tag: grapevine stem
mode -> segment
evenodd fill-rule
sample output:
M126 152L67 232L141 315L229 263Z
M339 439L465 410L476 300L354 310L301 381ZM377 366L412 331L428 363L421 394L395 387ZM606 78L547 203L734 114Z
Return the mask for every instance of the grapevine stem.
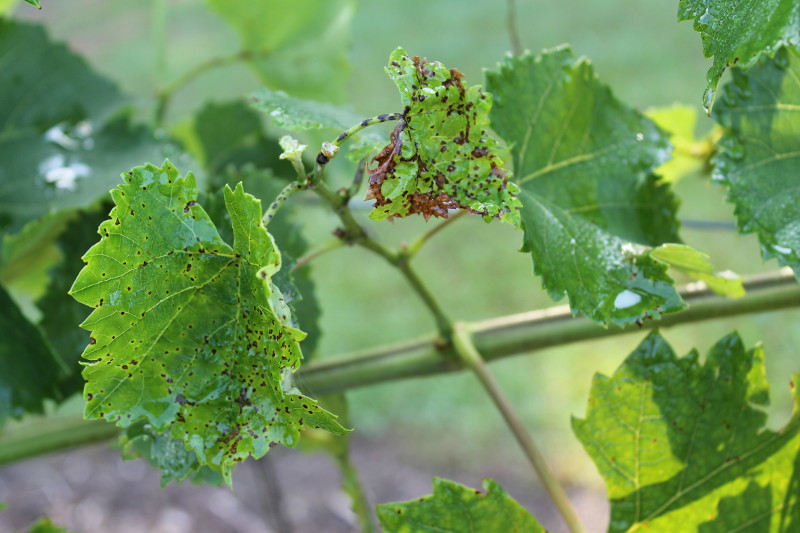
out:
M549 468L543 455L535 444L530 434L495 380L473 342L468 326L462 323L456 323L454 327L453 347L464 363L478 378L495 405L501 413L506 423L555 504L567 525L570 532L575 533L584 533L585 531L565 491Z
M391 113L389 114L382 114L368 118L350 128L342 133L333 141L330 143L340 147L343 142L350 138L351 136L368 127L377 124L389 121L399 120L404 118L404 113Z
M305 185L298 181L293 181L284 187L266 210L262 218L262 224L266 227L288 198L297 192L305 189Z
M436 322L438 331L441 337L440 343L448 343L452 332L452 323L432 293L410 265L407 255L393 252L369 237L364 229L355 219L347 204L345 197L332 191L323 183L319 182L314 186L313 190L329 203L342 222L344 234L343 238L345 242L357 244L380 256L390 264L398 269L421 299L433 316Z
M507 26L513 53L516 56L521 56L523 53L521 42L516 23L517 18L515 0L507 0Z
M163 123L165 116L174 94L193 81L208 72L216 69L225 66L248 60L261 55L267 55L267 52L256 52L249 50L242 50L231 55L212 58L195 66L158 91L155 115L155 122L159 125Z

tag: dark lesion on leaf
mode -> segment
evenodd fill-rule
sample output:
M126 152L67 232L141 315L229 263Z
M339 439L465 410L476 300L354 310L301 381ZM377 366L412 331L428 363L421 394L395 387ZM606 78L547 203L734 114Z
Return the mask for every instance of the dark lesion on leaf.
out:
M479 200L479 193L475 184L468 190L458 191L457 182L464 178L457 176L459 166L455 160L447 161L446 174L435 167L445 168L443 162L435 156L425 155L417 143L414 130L414 118L429 111L418 110L413 103L404 109L403 113L397 115L399 122L390 135L390 141L371 161L369 167L369 185L365 200L375 200L373 207L378 208L400 201L403 209L393 209L388 219L419 213L427 220L431 217L447 218L449 210L464 209L473 214L488 215L488 212L477 211L462 203L456 195L462 196L468 201ZM416 56L411 58L417 82L410 84L412 102L421 102L430 97L438 98L440 106L433 108L438 112L445 112L447 120L456 115L463 123L463 129L449 141L460 147L476 141L470 139L472 128L478 119L473 102L468 101L467 92L462 82L464 75L455 68L448 69L449 77L442 81L431 81L437 75L426 59ZM437 156L463 159L468 162L481 158L488 159L490 171L481 183L481 188L502 190L507 188L508 176L502 171L502 163L491 151L486 142L485 131L481 130L480 144L470 149L455 151L455 155L445 155L450 149L448 141L441 140ZM401 163L409 163L405 168L415 167L417 174L415 178L417 187L413 187L394 198L387 198L381 191L386 180L400 179L396 176L398 167ZM394 60L390 65L400 76L404 74L403 66ZM403 157L404 143L413 142L410 156ZM448 91L452 86L457 89L458 97L448 102L448 94L453 97L453 91ZM436 135L436 128L431 124L429 134ZM494 215L498 219L508 208ZM471 174L470 179L479 177Z

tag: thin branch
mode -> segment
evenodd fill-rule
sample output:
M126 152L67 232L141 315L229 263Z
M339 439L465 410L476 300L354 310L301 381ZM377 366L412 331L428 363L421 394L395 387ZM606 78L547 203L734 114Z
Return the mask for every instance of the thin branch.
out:
M468 328L462 322L454 326L453 346L463 362L476 375L489 396L502 415L506 423L549 494L567 525L570 532L575 533L584 533L585 531L565 491L551 471L544 456L535 444L530 434L495 380L473 342Z
M754 313L772 312L800 306L800 287L791 269L786 268L775 272L747 277L744 284L748 295L734 301L716 295L702 283L694 283L679 291L691 307L682 312L665 316L659 322L647 322L644 328L603 328L584 318L573 317L568 306L561 306L471 323L465 326L472 332L475 346L488 362L555 346L631 333L641 334L643 329L660 328ZM295 375L299 386L316 396L385 382L446 372L461 371L465 367L457 359L452 347L442 347L437 335L428 335L396 345L385 346L350 355L326 357L303 367ZM0 439L0 465L80 445L107 440L117 435L120 430L111 424L76 418L68 421L48 419L32 428L3 435Z
M624 328L612 327L604 328L584 317L573 317L569 306L560 306L477 322L470 325L477 348L490 361L572 343L632 333L641 334L643 329L660 328L746 314L767 312L790 308L800 307L800 286L789 268L771 273L746 277L744 285L748 295L736 300L721 297L712 292L704 283L692 283L679 291L691 307L682 312L666 315L660 321L647 321L641 329L634 325ZM395 345L379 347L353 354L329 357L302 367L295 376L304 389L317 395L402 379L463 370L451 349L444 349L436 343L436 336L426 336Z
M307 265L316 258L328 252L339 248L344 245L344 241L338 237L323 244L307 253L298 259L294 266L292 267L291 272L299 270Z
M414 257L419 251L431 238L451 224L468 214L466 210L461 210L433 227L410 244L407 249L406 254L409 258Z
M166 115L169 106L173 97L177 92L196 79L208 72L221 67L252 59L255 57L269 54L266 52L256 52L249 50L243 50L230 55L213 58L197 65L184 73L158 91L155 115L155 120L156 124L162 124Z
M277 212L292 195L306 188L304 184L297 181L293 181L284 187L278 195L269 206L266 210L262 218L262 225L267 226Z
M521 56L523 53L523 49L517 27L516 23L517 19L515 0L507 0L507 28L513 53L516 56Z
M343 225L343 241L356 244L369 250L378 255L400 271L434 317L441 338L439 340L440 344L448 344L452 331L452 323L432 293L410 265L407 257L403 254L394 253L369 237L364 229L355 219L346 202L345 197L330 190L322 183L317 183L312 189L329 203L333 210L339 217Z

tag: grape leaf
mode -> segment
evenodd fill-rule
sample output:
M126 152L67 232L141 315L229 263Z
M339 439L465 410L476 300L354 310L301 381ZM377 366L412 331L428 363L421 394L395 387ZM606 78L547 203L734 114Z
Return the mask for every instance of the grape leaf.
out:
M42 8L42 7L39 0L24 0L28 3L40 9Z
M126 428L119 438L119 443L124 459L129 460L143 458L160 471L161 475L161 488L165 487L172 481L180 482L188 478L194 483L205 483L219 485L223 482L222 476L206 466L200 465L195 452L191 450L187 450L182 441L163 434L156 434L146 422L141 421Z
M800 104L800 58L796 52L784 49L777 53L775 59L763 59L747 73L733 68L731 82L725 85L715 111L716 119L726 130L719 144L719 151L714 160L714 180L728 186L727 200L734 204L740 233L758 233L763 259L776 258L782 266L790 266L800 277L800 189L797 184L800 173L800 159L797 147L800 142L800 116L797 111Z
M531 55L506 59L495 72L487 72L487 87L496 96L491 116L493 128L511 144L516 182L520 187L521 215L524 238L523 250L532 254L535 273L542 276L543 285L555 300L567 295L574 313L581 312L593 320L623 325L682 309L684 305L666 272L666 267L647 256L645 245L650 246L679 241L675 212L678 204L669 187L650 173L668 157L668 140L651 121L619 102L596 77L590 64L584 60L576 61L568 48L559 48L535 57Z
M268 2L230 2L226 0L208 0L210 6L240 34L244 49L250 51L250 63L263 82L273 89L284 90L303 98L324 96L331 101L344 101L346 94L346 84L350 69L347 57L350 39L350 23L354 10L354 0L328 0L324 2L313 0L272 0Z
M58 384L65 371L38 328L23 315L4 287L0 284L0 329L3 333L0 337L0 427L10 417L18 418L25 413L42 413L44 399L61 399Z
M490 479L484 480L483 487L486 493L481 492L451 481L434 477L433 482L433 494L409 502L381 504L377 506L378 516L381 525L387 533L412 533L432 531L472 532L521 533L546 533L544 529L533 516L508 495L497 483Z
M23 224L52 210L89 205L114 186L119 171L143 160L162 159L171 148L155 140L149 129L131 124L128 115L116 114L127 102L114 84L93 72L83 59L69 51L63 44L50 42L41 27L1 19L0 24L0 54L4 59L0 88L0 162L0 229L19 229Z
M257 168L270 168L282 175L293 176L294 172L291 165L279 159L280 151L277 140L268 138L263 131L260 114L241 101L209 103L197 113L193 120L193 133L198 141L199 151L198 156L202 158L209 180L210 188L215 189L221 187L227 180L222 179L230 166L240 168L246 165L251 165Z
M198 113L193 122L192 136L198 140L196 157L205 162L210 192L204 201L204 207L221 233L223 241L233 237L225 232L231 225L222 192L222 186L241 181L246 190L258 198L269 200L276 197L288 182L273 175L273 171L284 176L295 176L291 164L281 160L277 141L264 136L259 114L241 101L218 104L209 104ZM296 273L291 272L295 260L308 250L300 229L294 207L291 203L282 208L280 215L270 222L270 231L283 257L283 267L273 279L292 311L294 325L301 324L307 335L301 344L306 361L313 357L320 334L318 324L320 309L315 296L315 288L308 268Z
M311 268L307 267L297 272L291 272L297 259L308 250L308 246L301 232L300 217L295 208L295 204L290 203L283 206L278 216L270 221L269 230L282 255L282 269L273 277L272 282L278 287L291 312L290 324L296 327L300 324L307 335L300 343L306 361L312 360L321 335L319 326L320 308L311 274ZM287 182L276 177L268 170L261 170L248 167L239 170L229 168L224 175L226 184L239 182L256 197L267 199L275 198ZM225 207L221 192L207 195L204 204L209 215L219 229L223 240L229 240L228 229L231 225L230 217Z
M337 134L362 122L365 118L352 111L341 107L326 103L292 97L281 91L272 91L268 89L260 89L250 94L253 107L267 113L275 125L292 131L303 131L323 129L336 130ZM373 128L362 130L354 135L349 146L348 158L356 161L381 148L386 142L386 137Z
M674 148L670 159L657 168L655 172L667 182L674 183L688 175L700 173L710 169L710 157L714 150L720 134L720 128L715 128L702 138L696 138L695 131L697 124L698 112L696 107L677 104L668 107L654 108L646 110L646 116L655 122L657 126L669 134L669 139Z
M61 260L62 255L55 243L58 237L64 230L68 222L76 216L77 212L69 209L54 212L27 223L19 232L3 234L0 255L0 280L26 312L30 314L32 302L43 294L49 281L48 271Z
M650 256L658 261L664 262L672 268L705 283L710 289L718 294L734 298L739 298L745 295L742 278L731 271L715 272L712 264L708 255L685 245L673 244L665 244L654 249L650 252Z
M101 208L97 210L76 212L55 242L61 253L61 260L50 271L51 280L45 293L36 302L36 306L43 312L39 324L54 352L68 372L59 387L65 397L83 390L84 382L81 376L80 356L89 341L89 334L78 326L86 316L85 307L67 295L73 282L84 266L81 256L97 239L97 227L107 218L108 208Z
M465 87L462 83L463 74L440 63L410 57L399 47L391 55L386 71L398 87L404 108L403 116L391 134L390 142L372 161L378 165L370 171L368 198L376 201L370 216L378 220L421 213L424 217L448 217L448 209L465 209L488 219L497 218L519 226L519 202L516 197L519 188L509 180L509 174L499 156L499 144L488 131L492 98L478 86Z
M652 333L639 345L612 377L597 375L593 382L585 419L573 419L573 429L604 477L611 502L610 532L636 531L673 532L679 523L683 531L726 532L743 530L749 525L759 531L791 532L788 521L800 526L800 397L794 390L795 409L791 419L779 432L765 429L766 414L759 408L769 403L769 389L765 373L763 348L746 350L736 333L719 340L701 365L697 351L679 359L661 335ZM800 380L800 375L795 375L792 387Z
M746 69L750 68L763 56L772 56L783 45L800 45L800 4L794 0L679 0L678 21L695 19L694 29L701 33L705 57L713 57L713 63L707 74L707 89L704 99L704 106L710 111L719 79L726 68L733 65Z
M103 418L123 427L145 417L156 433L182 439L197 455L199 463L221 473L229 484L232 466L251 455L257 458L266 454L272 442L295 446L302 426L319 427L338 434L345 432L332 415L292 388L288 372L295 370L302 359L298 343L304 334L286 323L289 314L270 278L280 269L281 256L261 222L261 202L244 192L242 186L225 190L225 202L233 224L233 247L223 241L205 210L198 204L195 180L191 172L184 177L167 161L161 168L151 165L137 167L123 176L125 183L111 193L116 205L100 228L101 240L84 255L85 267L75 281L71 293L80 302L95 308L82 326L91 331L90 343L83 355L88 362L83 374L86 379L86 418Z

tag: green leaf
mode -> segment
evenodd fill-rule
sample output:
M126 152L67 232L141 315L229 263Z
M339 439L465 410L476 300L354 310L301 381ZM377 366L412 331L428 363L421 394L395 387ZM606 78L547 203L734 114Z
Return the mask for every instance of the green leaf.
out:
M656 169L656 173L663 178L664 182L674 183L688 175L700 173L710 167L709 160L719 135L718 128L711 131L706 137L699 139L695 136L698 115L697 108L685 105L675 104L668 107L648 109L645 115L655 122L657 126L669 134L669 141L674 147L671 158Z
M678 523L682 531L720 532L739 531L791 532L800 524L800 399L794 390L795 411L790 421L779 431L765 429L766 415L761 408L769 403L769 390L764 367L764 353L761 347L747 351L736 333L723 338L712 349L702 365L696 351L679 359L661 336L654 332L630 355L612 377L597 375L593 382L585 420L573 419L573 429L604 477L611 502L610 532L637 531L674 532Z
M111 193L116 205L100 228L101 240L83 256L87 264L70 291L78 301L95 308L82 326L91 331L90 343L83 355L89 362L84 370L87 418L103 418L124 427L144 417L156 433L184 440L186 447L196 453L199 463L221 473L229 484L232 466L251 455L257 458L266 454L272 442L295 446L302 426L319 427L338 434L345 432L332 415L292 387L289 373L299 366L301 355L298 343L305 334L287 324L289 313L271 279L281 266L281 256L261 222L261 204L240 187L225 190L225 202L232 222L233 246L226 243L198 201L194 175L183 176L167 161L161 168L150 165L135 168L124 175L125 183Z
M305 100L292 97L281 91L273 91L266 89L261 89L250 94L253 107L266 113L275 125L292 131L304 131L324 129L336 130L337 134L363 122L364 117L344 108L330 104L311 100ZM372 128L360 131L353 136L354 142L349 147L348 158L356 161L379 149L386 144L386 136Z
M800 189L798 183L800 164L797 148L800 141L800 116L797 111L800 100L800 58L796 52L785 49L778 52L774 60L764 58L747 73L733 68L731 82L725 85L715 111L716 119L725 129L714 164L714 180L728 186L727 200L734 204L740 233L758 233L763 259L776 258L782 266L790 266L800 277Z
M80 356L90 340L87 332L78 327L86 315L86 308L68 295L73 282L84 266L81 256L97 239L97 229L100 223L106 219L108 208L90 211L80 211L74 215L56 241L56 245L60 252L61 259L49 273L51 280L45 293L36 302L37 309L41 310L42 318L39 324L57 357L68 371L66 376L60 385L60 389L65 397L83 390L84 382L81 376Z
M726 68L733 65L745 69L752 67L763 55L772 56L782 45L800 45L800 5L794 0L680 0L678 10L678 21L695 19L694 29L702 34L704 56L713 58L713 63L707 74L707 88L703 104L710 111L719 79Z
M205 483L219 485L223 482L222 476L209 468L200 464L194 451L187 450L182 441L163 434L156 434L149 425L142 421L125 429L119 438L119 443L123 457L127 460L143 458L160 471L161 475L161 488L165 487L172 481L180 482L188 478L194 483Z
M61 399L58 384L65 370L54 355L39 329L23 315L4 287L0 284L0 329L3 333L0 337L0 427L8 417L18 418L25 413L42 413L44 399Z
M52 210L90 205L116 184L115 176L123 169L143 160L163 159L166 149L146 127L132 125L126 115L114 115L127 101L112 83L92 71L83 59L69 51L64 45L49 41L43 28L2 19L0 23L0 56L4 57L3 74L0 78L0 160L0 228L19 229L26 222L39 217Z
M42 7L39 0L24 0L28 3L40 9L42 8Z
M263 82L273 89L286 91L304 98L324 96L328 101L343 101L346 95L346 85L350 69L347 57L350 43L350 24L354 11L354 0L271 0L267 2L230 2L226 0L208 0L211 7L239 33L244 49L250 51L250 63Z
M313 358L321 333L319 327L320 308L315 293L315 286L311 276L312 269L308 267L298 272L291 272L296 260L308 251L308 245L302 234L302 213L298 213L293 204L287 204L281 209L280 214L269 223L270 232L282 254L282 268L274 277L272 281L279 288L284 301L288 305L291 312L291 323L295 328L300 324L307 335L301 342L304 357L307 361ZM246 189L255 196L269 201L277 196L287 182L276 177L269 171L255 169L251 166L240 170L230 169L225 173L225 183L241 182ZM230 240L229 229L231 225L230 215L225 207L222 191L207 195L204 204L207 212L219 230L224 240Z
M599 83L588 60L575 60L570 50L563 47L538 56L508 57L495 72L487 72L487 87L496 96L491 116L493 128L511 144L517 184L521 187L522 225L525 232L523 250L532 253L534 272L542 276L544 286L555 300L568 295L572 310L600 322L612 322L622 325L680 310L685 307L663 265L649 258L644 247L679 241L675 215L677 203L669 187L652 174L652 170L668 158L668 140L651 121L619 102L607 87Z
M410 57L399 47L391 55L386 71L398 87L404 109L403 116L392 133L389 144L372 160L378 166L370 171L368 198L376 201L370 216L378 220L415 214L447 218L449 209L466 209L487 219L496 218L519 226L519 202L516 196L519 191L516 185L509 181L509 174L499 156L499 144L488 131L492 98L478 86L465 87L462 83L463 74L440 63Z
M24 309L29 313L32 302L43 294L49 282L48 271L62 259L62 255L55 243L58 237L64 230L68 222L78 214L74 209L54 212L29 222L17 233L5 233L2 237L2 248L0 252L0 280L12 294L18 302L25 300Z
M279 160L280 152L277 141L266 136L258 113L241 101L233 101L221 103L209 103L196 114L193 123L193 130L200 148L200 153L196 154L204 163L205 168L210 177L210 184L213 191L228 181L223 178L229 166L238 167L249 165L259 168L271 168L280 173L289 176L294 176L291 166Z
M483 482L484 493L454 482L434 477L433 482L433 494L409 502L382 504L377 506L379 521L387 533L412 533L434 531L471 532L520 533L545 533L545 529L521 506L514 500L493 480L487 479Z
M736 298L744 297L745 293L741 277L729 271L716 273L708 255L685 245L673 244L665 244L651 251L650 256L691 277L705 283L713 291L721 295Z

